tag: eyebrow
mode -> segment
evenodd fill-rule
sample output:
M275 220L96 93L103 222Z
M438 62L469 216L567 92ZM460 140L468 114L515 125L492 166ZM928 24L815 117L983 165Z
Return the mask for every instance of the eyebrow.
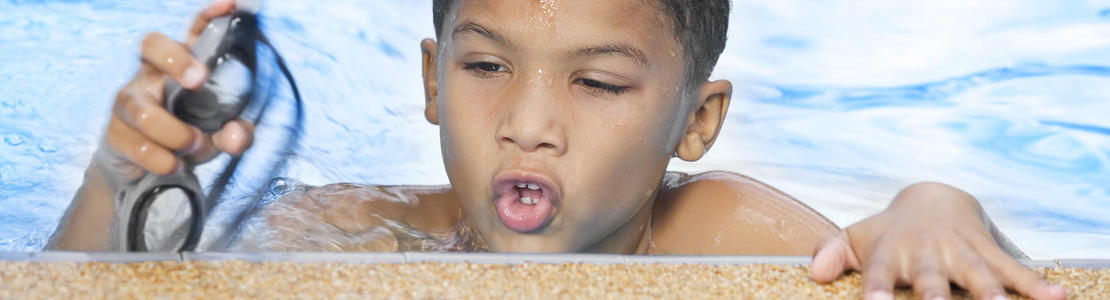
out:
M595 46L589 46L575 50L571 56L573 58L578 58L588 56L616 55L630 58L642 67L646 67L648 63L647 57L643 51L626 43L614 43ZM475 33L486 38L515 49L514 45L505 37L494 31L489 30L482 26L473 22L468 21L457 25L452 34L453 37L464 33Z
M510 42L501 35L493 31L491 31L478 24L469 21L459 24L453 31L452 36L454 37L460 34L467 33L476 33L486 38L510 47L511 48L515 48Z
M649 64L645 54L635 47L621 43L615 43L613 44L609 44L597 46L592 46L580 49L574 52L573 57L612 55L624 56L633 60L642 67L645 67Z

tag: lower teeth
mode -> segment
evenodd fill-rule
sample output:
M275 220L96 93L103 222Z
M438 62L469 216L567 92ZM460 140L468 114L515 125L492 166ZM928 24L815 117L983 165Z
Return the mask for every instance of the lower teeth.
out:
M533 200L529 197L521 197L519 201L525 204L534 204Z

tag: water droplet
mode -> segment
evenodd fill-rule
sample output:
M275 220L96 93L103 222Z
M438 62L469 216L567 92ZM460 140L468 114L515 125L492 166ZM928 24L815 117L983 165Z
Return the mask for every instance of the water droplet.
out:
M58 150L57 148L52 142L48 141L44 141L37 146L40 151L46 153L53 153L57 151Z
M16 146L21 145L25 143L25 141L24 137L18 134L10 134L4 137L4 141L8 144L12 146Z

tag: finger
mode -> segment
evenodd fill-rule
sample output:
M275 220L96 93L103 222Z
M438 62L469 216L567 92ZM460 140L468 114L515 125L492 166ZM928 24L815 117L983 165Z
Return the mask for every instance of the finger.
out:
M837 235L827 238L816 247L810 272L811 279L820 283L828 283L838 278L847 270L859 268L858 260L851 248L848 236L847 231L841 231Z
M119 93L113 109L116 117L125 124L161 146L172 150L188 152L194 151L197 146L194 142L195 137L193 132L188 125L178 119L161 106L156 104L156 100L152 99L150 95L134 88L124 88Z
M200 144L198 145L197 150L187 155L185 160L195 165L206 162L212 159L220 153L220 150L213 145L211 136L204 134L199 128L191 127L194 131L195 142Z
M138 72L130 84L133 84L137 87L141 87L154 101L160 105L164 104L163 97L163 90L166 79L166 75L160 71L156 69L156 67L147 62L143 61Z
M893 299L893 289L897 279L898 268L894 261L894 257L889 247L880 247L869 257L865 259L862 276L862 283L865 300Z
M161 33L154 32L147 35L142 42L142 59L159 71L171 77L185 88L194 89L200 86L208 75L207 69L201 62L197 61L186 47Z
M969 248L965 248L960 256L960 260L957 266L964 266L958 273L952 276L955 281L969 291L976 299L1008 299L1004 289L999 281L995 276L994 270L989 267L986 262Z
M1011 288L1019 293L1038 300L1061 299L1067 299L1067 290L1061 286L1052 284L1045 280L1028 268L1027 268L1016 261L1007 257L1002 261L988 263L996 268L1000 277L1000 281L1006 286Z
M951 293L948 278L935 271L918 273L913 280L913 289L917 299L925 299L929 300L940 299L951 299Z
M240 119L227 122L220 130L213 134L212 139L216 148L222 151L236 156L241 154L249 148L253 141L253 134L254 126L250 122Z
M115 151L126 157L133 163L153 173L160 175L166 175L175 172L180 166L178 159L175 155L165 148L150 140L134 129L127 125L117 117L113 116L109 124L107 141L109 146Z
M981 256L992 269L996 270L1002 284L1013 289L1019 293L1035 299L1067 299L1067 291L1063 287L1049 283L1034 272L1006 254L993 240L984 237L974 236L963 237Z
M196 38L202 33L205 28L214 18L228 14L231 12L235 5L234 1L228 0L217 0L199 14L195 20L188 34L187 40L187 44L192 45Z
M947 299L951 298L951 294L948 277L943 275L940 269L940 265L938 259L934 256L938 252L925 251L927 252L921 252L914 264L914 270L911 276L913 289L917 298L930 300L937 299Z

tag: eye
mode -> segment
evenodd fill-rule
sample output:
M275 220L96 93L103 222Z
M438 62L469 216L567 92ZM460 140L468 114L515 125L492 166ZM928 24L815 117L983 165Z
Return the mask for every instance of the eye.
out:
M615 95L618 95L626 91L629 87L625 86L621 86L610 84L595 80L591 79L579 79L580 82L587 87L593 90L608 93Z
M481 77L488 77L493 75L493 73L503 72L507 72L507 67L499 64L488 62L471 62L466 64L465 62L464 69L473 72Z

